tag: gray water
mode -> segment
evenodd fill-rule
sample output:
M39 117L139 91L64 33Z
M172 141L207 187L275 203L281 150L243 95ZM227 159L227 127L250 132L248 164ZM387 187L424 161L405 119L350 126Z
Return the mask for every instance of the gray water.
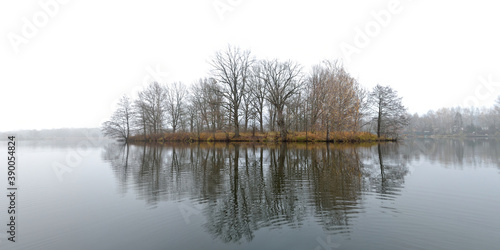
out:
M7 202L5 194L1 201L0 221L4 228L0 232L0 249L319 249L500 249L500 140L419 140L370 145L289 144L272 146L245 144L201 144L135 145L125 146L118 143L97 143L83 140L78 142L64 141L18 141L17 146L19 179L16 243L7 241ZM6 188L6 168L0 172L2 186ZM5 143L1 143L0 152L7 152Z

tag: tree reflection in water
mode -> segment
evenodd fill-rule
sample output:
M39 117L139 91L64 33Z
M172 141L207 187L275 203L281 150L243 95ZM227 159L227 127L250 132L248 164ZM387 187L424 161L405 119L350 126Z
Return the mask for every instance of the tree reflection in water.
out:
M409 173L407 156L399 151L399 145L395 143L388 143L384 144L379 144L369 149L366 155L369 155L364 162L363 174L364 176L364 190L374 192L379 194L386 198L391 198L391 195L397 195L403 186L405 176Z
M396 189L401 187L408 170L404 159L399 156L396 144L385 144L365 147L327 144L285 144L270 146L247 144L203 144L133 145L129 146L112 144L105 148L103 159L109 161L124 193L130 186L136 190L139 198L154 206L160 201L176 201L189 199L203 205L202 213L205 218L204 228L207 232L225 242L251 241L254 237L254 232L261 228L298 228L307 220L313 220L321 224L327 232L349 234L351 221L360 212L362 191L371 190L383 194L397 194Z

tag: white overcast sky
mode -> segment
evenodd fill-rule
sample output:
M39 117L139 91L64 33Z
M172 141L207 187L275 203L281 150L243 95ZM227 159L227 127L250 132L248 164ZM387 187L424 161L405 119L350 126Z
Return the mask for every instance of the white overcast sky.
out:
M342 59L349 72L369 89L377 84L390 85L399 92L410 112L424 113L431 109L463 105L468 101L489 107L500 93L500 5L494 1L431 1L405 0L395 1L311 0L307 1L271 0L104 1L78 0L40 0L36 1L0 1L0 131L72 127L97 127L109 117L118 98L124 94L132 94L140 88L144 82L156 78L169 82L180 81L188 84L208 75L209 68L208 61L216 51L230 44L251 50L257 58L269 58L290 59L301 63L307 72L312 65L326 59ZM356 52L349 56L341 49L348 46ZM47 9L43 3L51 3ZM378 12L382 19L375 17Z

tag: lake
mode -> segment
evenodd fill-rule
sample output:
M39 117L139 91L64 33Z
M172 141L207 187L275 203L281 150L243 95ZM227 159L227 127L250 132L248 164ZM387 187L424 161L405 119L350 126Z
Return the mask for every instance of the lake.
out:
M299 144L267 145L241 144L207 144L125 145L114 142L83 140L77 141L17 141L18 171L16 242L7 241L7 197L2 198L0 242L0 249L297 249L500 249L500 140L425 139L369 145ZM5 195L7 172L5 167L0 173ZM2 142L0 152L7 152L6 142Z

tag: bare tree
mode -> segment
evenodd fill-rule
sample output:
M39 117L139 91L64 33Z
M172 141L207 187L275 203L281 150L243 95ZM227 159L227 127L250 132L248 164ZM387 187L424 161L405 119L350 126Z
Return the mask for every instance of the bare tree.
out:
M368 99L369 97L369 91L362 87L359 87L357 91L357 99L359 103L359 105L358 112L356 112L354 118L355 124L354 128L356 132L362 129L370 122L365 119L368 117L370 110Z
M290 61L284 62L280 62L276 59L270 61L266 60L261 62L262 66L262 71L259 76L264 81L267 94L266 99L271 105L275 107L277 115L277 124L280 130L281 140L286 141L287 135L287 126L286 126L284 113L285 107L290 98L298 92L302 85L301 68L299 64Z
M296 132L301 130L302 120L302 118L300 114L301 108L302 97L300 91L298 91L298 93L292 96L290 99L287 104L286 113L287 113L286 117L288 121L287 122L287 126L292 129L291 130Z
M218 85L214 79L210 78L205 80L206 98L209 108L209 113L212 124L212 128L215 133L218 130L223 128L226 124L224 119L225 115L223 106L224 102L224 97L220 94L221 92Z
M243 100L243 96L246 92L247 82L250 75L250 68L254 60L250 56L250 51L243 51L236 47L228 46L227 50L217 52L211 63L213 69L212 73L214 78L220 86L220 93L227 101L227 107L232 116L232 121L234 125L234 130L235 134L234 137L239 137L239 115L240 105Z
M252 107L255 110L259 124L261 133L264 132L264 122L263 118L265 102L266 92L265 88L265 84L262 78L260 77L261 73L261 64L257 64L252 67L253 72L250 78L249 85L249 94Z
M170 124L172 128L173 133L175 133L185 111L184 102L186 97L188 93L185 86L181 83L174 82L171 86L166 87L166 109L169 114L170 118Z
M113 114L110 120L103 123L102 127L102 131L105 136L107 136L118 139L122 139L127 143L130 137L131 124L133 117L132 104L129 98L124 94L119 101L117 110Z
M224 102L223 97L220 93L219 87L216 83L214 79L208 78L204 78L206 79L201 79L196 83L192 85L192 89L191 102L201 115L201 121L206 124L206 128L211 130L215 133L217 130L222 128L224 124L224 117L223 106Z
M408 120L406 108L402 105L402 97L398 96L396 91L394 91L390 86L386 86L376 85L370 94L370 101L373 112L374 110L376 124L377 136L379 137L382 135L397 135L398 132L408 124Z
M136 120L135 118L133 124L133 125L138 131L142 131L142 135L146 136L148 131L148 120L146 110L146 105L140 98L135 100L132 107L134 111Z
M197 122L198 113L197 109L193 103L192 102L188 105L187 106L187 112L189 127L189 131L190 133L194 133L195 129L195 126Z
M327 124L327 134L331 127L333 131L356 131L359 125L358 120L359 120L361 103L360 96L360 89L358 81L352 77L350 75L343 67L339 61L325 61L324 66L326 85L326 102L323 103L323 114L325 117Z
M247 132L248 130L249 121L254 118L254 111L252 103L252 97L250 94L250 92L248 86L246 92L243 96L243 101L241 105L241 107L243 115L243 122L244 129L243 127L244 132Z
M209 90L207 79L201 79L197 82L191 86L191 94L190 98L191 106L192 111L198 113L200 117L198 117L202 123L205 123L208 129L210 122L210 111L208 103L208 96L210 93L210 88Z
M326 69L321 65L314 66L310 75L307 80L307 85L308 105L308 109L310 112L309 123L311 128L313 132L317 127L321 117L323 117L325 111L324 106L326 104L327 92L327 77L328 75Z
M276 108L271 103L267 102L266 103L268 116L267 121L268 129L273 132L276 131L276 113Z
M153 134L157 134L163 132L163 124L165 120L166 116L166 112L165 105L167 96L167 92L165 87L156 82L154 82L149 85L144 90L139 93L138 101L138 105L143 113L144 117L145 125L149 128L149 132Z

